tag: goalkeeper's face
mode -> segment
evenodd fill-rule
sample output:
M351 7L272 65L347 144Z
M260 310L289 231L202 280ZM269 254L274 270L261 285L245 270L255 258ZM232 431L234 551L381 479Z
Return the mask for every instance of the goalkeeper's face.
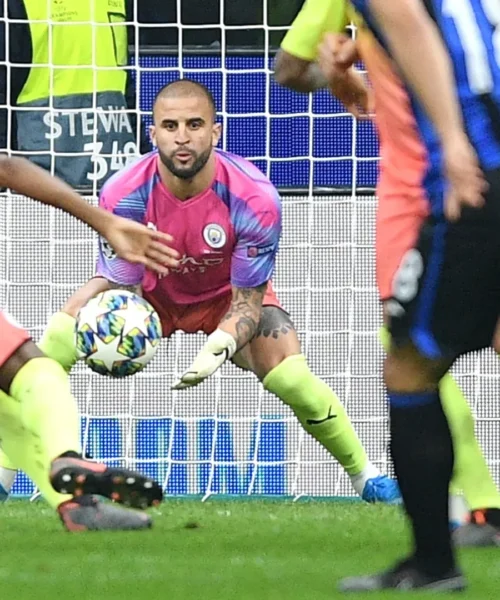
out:
M154 109L154 123L150 130L152 142L157 148L162 163L174 176L186 180L191 180L204 168L220 138L220 125L215 122L215 116L209 102L203 97L193 96L174 98L170 97L158 99Z

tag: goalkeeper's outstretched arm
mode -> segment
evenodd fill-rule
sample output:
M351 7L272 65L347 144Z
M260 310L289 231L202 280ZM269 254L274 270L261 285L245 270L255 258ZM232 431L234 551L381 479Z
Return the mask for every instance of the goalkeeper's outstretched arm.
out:
M231 304L227 312L220 322L218 327L208 338L202 349L188 369L183 373L178 381L174 384L173 389L182 389L197 385L218 370L226 360L232 358L234 354L248 343L256 334L261 317L263 299L267 286L267 282L261 286L249 288L233 287Z
M167 245L172 242L172 237L164 233L153 231L142 225L129 220L118 217L107 211L90 205L65 183L59 179L51 176L44 170L25 159L17 157L0 156L0 187L6 187L51 206L57 207L84 222L108 240L118 256L132 263L142 264L162 274L168 273L168 268L177 266L178 253Z
M142 294L142 288L140 284L133 286L121 286L103 277L98 276L91 279L72 295L66 302L60 311L55 313L51 316L38 345L45 355L56 360L68 373L77 361L77 355L74 331L79 310L91 299L97 295L110 289L127 289L138 294Z
M142 288L141 284L133 285L121 285L100 276L96 276L91 279L75 292L71 296L62 307L61 311L75 318L80 310L86 303L99 294L112 289L127 290L142 296Z

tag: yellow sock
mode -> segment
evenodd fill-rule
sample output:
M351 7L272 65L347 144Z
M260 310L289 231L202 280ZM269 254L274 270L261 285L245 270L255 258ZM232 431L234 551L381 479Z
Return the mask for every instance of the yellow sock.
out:
M0 468L2 468L10 470L16 470L16 467L8 457L3 450L4 449L0 449Z
M6 500L14 484L17 474L17 469L10 460L2 449L0 449L0 501Z
M305 429L323 445L337 460L344 468L348 474L354 476L366 469L369 462L364 449L340 401L328 385L313 374L308 367L306 359L303 355L295 355L287 358L267 374L263 382L264 388L277 396L286 404L290 406ZM380 474L377 469L367 477L369 478Z
M68 372L72 369L77 360L75 332L76 319L64 312L57 312L51 316L44 331L38 346L43 353L48 357L56 361Z
M443 408L448 421L453 441L455 457L454 475L450 487L450 492L455 493L459 490L463 491L464 496L471 510L482 508L500 508L500 495L492 478L482 451L476 438L474 427L474 420L470 406L460 388L449 372L443 378L440 383L440 395ZM390 335L386 328L382 328L379 336L386 351L390 344Z
M33 480L50 504L56 506L68 498L58 494L51 488L48 478L51 461L63 453L69 451L80 452L79 433L79 416L75 400L71 395L68 378L63 368L50 358L33 358L21 368L14 378L10 388L10 395L2 394L0 401L0 435L4 451L14 464L21 469Z
M11 465L25 472L35 484L46 501L54 508L71 497L59 494L52 488L49 479L50 461L41 459L38 452L39 438L21 424L21 404L0 390L0 435L3 447L12 457Z
M440 382L440 393L443 409L447 417L453 441L455 456L455 466L451 489L461 489L471 510L483 508L500 508L500 495L494 482L475 434L474 419L470 406L460 388L451 375L447 374Z

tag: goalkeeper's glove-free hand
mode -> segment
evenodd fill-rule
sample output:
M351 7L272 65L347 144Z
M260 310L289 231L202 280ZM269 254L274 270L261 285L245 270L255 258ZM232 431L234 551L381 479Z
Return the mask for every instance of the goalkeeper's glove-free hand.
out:
M234 355L237 349L236 341L231 334L218 329L209 336L205 344L191 365L183 374L180 378L171 388L177 390L183 389L197 385L212 374L221 367L223 363Z

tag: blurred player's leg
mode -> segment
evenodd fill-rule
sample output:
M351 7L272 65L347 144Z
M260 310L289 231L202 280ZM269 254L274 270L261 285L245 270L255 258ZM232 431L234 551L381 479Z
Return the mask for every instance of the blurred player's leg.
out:
M45 355L56 360L68 373L76 361L76 357L75 346L73 341L74 337L75 322L74 318L63 312L58 312L51 317L38 346ZM0 449L0 502L5 501L10 493L16 477L17 471L13 465L11 460L6 456L4 451ZM55 508L61 503L60 495L53 490L52 486L48 485L47 491L40 490L49 504Z
M79 497L60 494L52 486L49 477L51 461L44 458L42 441L35 433L22 426L21 411L20 403L0 390L0 434L6 447L16 458L16 464L35 482L43 497L58 513L65 528L70 531L146 529L152 525L150 519L142 513L125 509L117 506L100 502L90 494L85 494ZM55 465L57 469L57 460Z
M464 211L461 220L453 224L431 219L423 226L413 257L420 256L422 268L410 273L413 293L394 293L403 310L391 318L392 345L385 365L385 377L390 403L393 460L414 536L414 551L411 557L387 572L373 576L349 579L343 582L343 590L356 591L395 588L404 580L407 589L424 588L445 591L464 588L465 582L456 566L448 522L448 493L453 467L453 447L449 426L442 407L439 383L456 356L486 347L492 342L500 307L499 267L500 241L498 237L495 211L500 188L492 177L489 200L481 211Z
M71 394L67 375L58 363L44 356L31 340L26 332L0 313L0 324L3 340L0 356L0 433L3 449L14 465L27 473L41 490L57 508L67 529L117 528L116 524L127 520L125 513L129 514L129 525L133 522L133 528L143 528L149 526L149 519L115 506L106 506L79 498L67 503L68 497L57 497L49 485L49 470L53 485L58 480L68 481L67 491L80 496L87 496L92 493L109 496L133 505L142 505L143 500L151 504L152 493L161 492L155 483L131 472L111 470L102 465L81 459L79 452L79 418L76 404ZM134 480L128 489L124 490L125 478L130 474ZM138 495L131 499L132 491Z
M305 357L301 354L300 345L293 325L288 315L277 306L264 306L261 321L257 335L240 356L262 381L265 388L277 396L292 409L307 432L317 439L338 461L348 473L355 490L367 502L400 502L399 488L394 481L383 475L368 459L364 449L340 401L333 391L320 379L311 372Z
M10 460L5 454L1 448L0 451L0 502L5 502L10 494L16 478L17 470Z
M38 346L43 353L48 357L56 361L68 372L72 369L77 360L75 340L75 330L76 322L75 318L65 312L61 311L52 315L48 322Z
M97 501L91 494L83 494L79 497L60 494L52 486L49 477L49 469L58 471L70 461L81 462L76 458L57 459L52 462L46 458L41 438L28 428L23 426L21 416L22 408L21 404L0 390L0 432L4 445L16 459L16 465L25 472L36 484L44 498L58 513L65 527L68 531L143 529L151 526L151 521L146 515ZM90 464L92 471L98 465ZM106 490L99 489L99 495Z
M467 511L464 507L463 497L471 509L480 510L490 519L495 519L496 510L500 505L500 497L486 463L484 456L475 436L474 419L470 405L451 375L447 373L440 383L440 393L444 411L450 427L455 454L455 467L450 493L452 526L456 526L463 522ZM393 297L395 277L409 250L414 248L420 229L425 221L428 210L425 192L419 192L415 195L406 195L395 191L390 194L385 186L380 196L377 211L376 254L376 266L377 284L380 296L384 301L385 311L389 312L392 305L397 303ZM484 544L487 536L493 544L492 527L483 527L482 535L478 535L481 524L464 525L454 533L455 541L461 545ZM386 352L390 346L390 334L385 326L380 332L380 338ZM456 493L459 489L463 496Z
M62 503L72 497L68 495L64 496L55 491L49 481L49 469L45 460L36 460L36 453L40 451L36 448L37 438L28 430L22 426L20 403L0 390L0 428L5 449L15 455L15 465L24 470L37 485L47 502L55 509Z
M436 386L433 390L432 369L411 346L390 351L386 362L385 377L390 404L391 436L391 446L394 464L403 496L406 510L412 523L415 540L415 571L430 582L455 578L455 564L449 537L449 526L448 499L454 459L451 435L446 417L442 408L438 384L440 377L434 377ZM448 365L442 365L441 372L446 372Z
M456 489L463 491L467 503L472 510L485 508L500 509L500 496L488 467L483 453L475 434L475 428L474 419L471 408L460 387L454 379L451 374L446 374L440 382L440 394L444 411L448 421L453 441L455 457L455 463L452 484Z
M452 483L452 487L462 491L470 511L471 523L463 525L454 531L453 538L456 545L464 546L485 545L498 545L497 537L499 532L500 520L500 495L493 479L478 441L476 437L474 419L470 406L458 385L451 375L447 374L441 381L440 386L441 399L451 432L454 447L455 461Z
M475 434L474 419L471 408L461 389L449 372L443 378L440 383L440 395L444 412L448 421L453 441L455 461L452 483L450 492L461 490L470 509L473 527L465 526L456 531L454 535L454 542L460 545L485 545L488 540L491 545L496 544L493 532L497 534L496 527L500 526L498 518L500 506L500 494L490 472L483 453ZM380 337L382 344L386 350L390 347L390 335L385 327L380 331ZM488 520L493 527L484 527L482 532L477 531L487 524ZM480 515L474 515L478 511L487 518L483 520Z

